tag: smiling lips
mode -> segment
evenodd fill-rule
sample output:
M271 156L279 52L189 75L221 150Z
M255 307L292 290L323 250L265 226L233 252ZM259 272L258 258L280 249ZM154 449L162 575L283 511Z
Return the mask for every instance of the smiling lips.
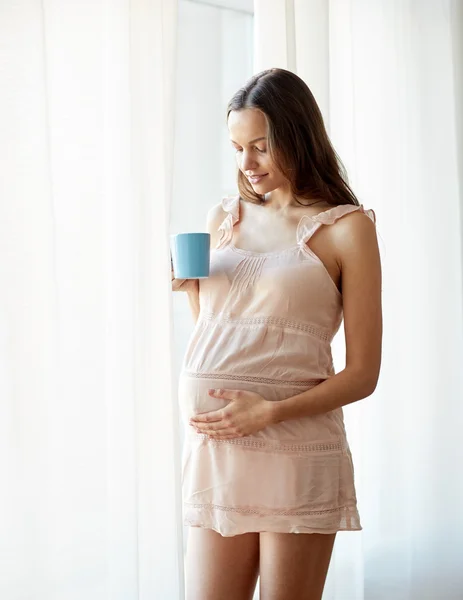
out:
M252 176L248 177L248 178L252 184L255 184L260 182L267 174L262 174L264 175L260 175Z

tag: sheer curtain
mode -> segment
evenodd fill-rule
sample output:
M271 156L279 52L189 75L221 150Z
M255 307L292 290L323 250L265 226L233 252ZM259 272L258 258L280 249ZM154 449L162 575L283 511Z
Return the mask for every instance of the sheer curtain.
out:
M324 596L328 600L458 600L462 598L463 515L463 492L461 431L463 424L463 293L462 289L463 207L462 99L463 33L462 3L457 1L375 0L255 0L255 72L275 65L291 69L303 77L320 103L332 139L346 166L354 189L365 206L375 209L383 270L384 333L382 373L374 396L345 409L346 425L354 461L363 532L339 534ZM344 337L341 329L334 343L336 371L344 367Z
M0 456L2 491L0 495L0 597L10 600L124 600L183 599L182 539L177 409L173 398L171 303L167 228L170 214L176 33L176 2L169 0L19 0L0 3L1 144L0 149L0 273L2 289L0 300Z

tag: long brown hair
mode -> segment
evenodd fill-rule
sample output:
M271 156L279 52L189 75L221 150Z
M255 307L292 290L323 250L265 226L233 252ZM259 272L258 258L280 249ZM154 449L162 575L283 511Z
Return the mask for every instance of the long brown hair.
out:
M278 68L273 68L261 72L250 78L243 87L234 94L227 107L227 121L231 111L237 111L245 109L259 109L266 119L268 128L267 141L271 158L276 166L290 183L293 196L300 203L298 198L324 200L331 205L350 204L359 205L359 202L349 185L345 168L333 147L326 131L321 112L311 91L304 81L292 72ZM242 199L259 204L264 201L264 196L256 193L243 173L238 169L238 188Z

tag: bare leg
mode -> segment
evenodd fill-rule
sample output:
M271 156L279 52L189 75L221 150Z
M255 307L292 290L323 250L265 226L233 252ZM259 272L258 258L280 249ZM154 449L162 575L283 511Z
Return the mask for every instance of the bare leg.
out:
M260 600L321 600L336 534L305 534L260 532Z
M252 600L258 576L259 562L259 533L247 533L230 537L223 537L214 530L190 526L188 535L186 563L186 600Z

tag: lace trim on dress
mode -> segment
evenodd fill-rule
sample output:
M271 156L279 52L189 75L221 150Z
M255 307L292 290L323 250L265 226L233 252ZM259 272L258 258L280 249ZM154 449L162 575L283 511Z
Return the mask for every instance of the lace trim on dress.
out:
M258 317L243 317L238 319L234 319L225 314L215 314L211 312L203 312L200 317L201 320L225 322L237 325L249 326L272 325L279 327L303 331L317 337L322 340L330 342L332 338L331 333L318 327L309 323L304 323L290 320L285 318L260 316Z
M344 447L341 440L321 442L293 443L274 440L249 439L248 436L240 438L240 437L228 439L214 439L206 434L192 433L191 431L190 436L200 442L207 442L209 445L218 446L236 445L245 447L250 450L256 450L262 452L293 455L300 454L339 453L344 451Z
M193 378L202 379L241 381L253 383L260 383L274 385L285 385L299 387L310 388L322 383L325 379L292 380L275 379L263 377L241 375L221 373L208 373L183 371L184 376Z
M274 516L293 516L316 515L336 514L345 512L350 513L355 509L345 506L321 510L275 509L264 507L234 507L211 504L197 504L185 502L185 506L190 508L206 510L217 510L227 512L234 512L247 515Z

